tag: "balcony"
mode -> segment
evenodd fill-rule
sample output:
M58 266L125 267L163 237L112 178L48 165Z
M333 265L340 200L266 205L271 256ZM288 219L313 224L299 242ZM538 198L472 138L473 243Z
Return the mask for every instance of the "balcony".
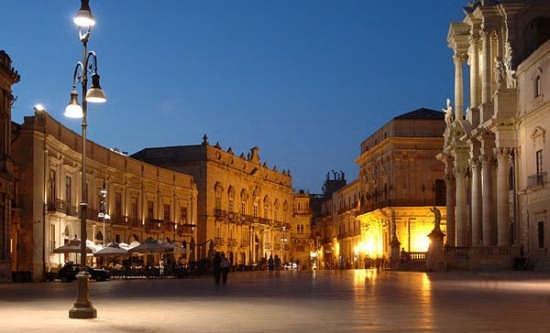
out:
M161 220L151 219L147 219L145 225L146 232L147 231L160 231L162 222Z
M127 217L125 216L111 216L110 220L112 225L127 225Z
M227 211L220 209L215 209L215 214L216 219L220 220L224 219L227 215Z
M128 221L128 225L130 225L132 227L140 227L141 225L141 219L137 217L129 217L127 221Z
M66 206L65 201L59 199L55 199L48 202L48 211L51 212L55 212L66 213Z
M543 187L547 180L547 173L545 172L541 172L543 173L540 173L528 176L527 183L527 188L530 188Z

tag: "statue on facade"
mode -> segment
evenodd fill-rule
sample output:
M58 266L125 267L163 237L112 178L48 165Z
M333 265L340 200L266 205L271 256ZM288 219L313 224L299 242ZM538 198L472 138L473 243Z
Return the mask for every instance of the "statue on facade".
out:
M447 128L450 128L454 120L453 108L452 107L451 102L449 98L447 98L446 101L446 108L445 108L442 110L445 114L444 118L446 123Z
M440 230L441 217L441 213L439 209L438 208L434 206L435 207L429 209L431 210L434 215L434 230Z
M506 87L507 75L506 67L504 62L501 57L497 57L496 59L495 57L495 68L496 80L497 88L502 88Z

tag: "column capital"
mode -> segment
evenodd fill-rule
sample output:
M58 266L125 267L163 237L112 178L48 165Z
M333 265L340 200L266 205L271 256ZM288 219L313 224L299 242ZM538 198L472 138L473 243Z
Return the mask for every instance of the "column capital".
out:
M481 163L482 166L485 167L492 165L494 163L494 159L492 155L486 154L481 154L479 157L479 159Z
M481 165L482 162L479 156L474 156L476 157L471 157L469 161L471 169L477 169L482 166Z
M467 60L468 59L468 55L467 52L463 51L458 51L456 49L453 55L453 60L455 64L456 65L460 65L464 64Z
M495 154L499 160L504 159L508 160L511 159L511 156L514 151L514 148L510 147L498 147L496 148L495 149Z

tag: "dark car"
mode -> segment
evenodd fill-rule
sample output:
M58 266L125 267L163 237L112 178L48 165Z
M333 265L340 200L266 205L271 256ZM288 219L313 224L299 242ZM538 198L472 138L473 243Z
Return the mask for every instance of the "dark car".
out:
M67 263L57 272L57 278L64 282L70 282L75 280L77 275L79 271L79 266L71 263ZM89 272L91 280L101 281L105 281L111 278L111 274L108 270L86 267L88 274Z

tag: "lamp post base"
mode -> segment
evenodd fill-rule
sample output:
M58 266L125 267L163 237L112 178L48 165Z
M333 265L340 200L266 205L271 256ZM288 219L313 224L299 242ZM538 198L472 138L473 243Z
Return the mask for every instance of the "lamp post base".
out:
M89 300L89 290L88 285L90 276L85 270L78 272L77 276L78 292L77 299L73 306L69 312L69 318L74 319L92 319L97 317L97 312Z

